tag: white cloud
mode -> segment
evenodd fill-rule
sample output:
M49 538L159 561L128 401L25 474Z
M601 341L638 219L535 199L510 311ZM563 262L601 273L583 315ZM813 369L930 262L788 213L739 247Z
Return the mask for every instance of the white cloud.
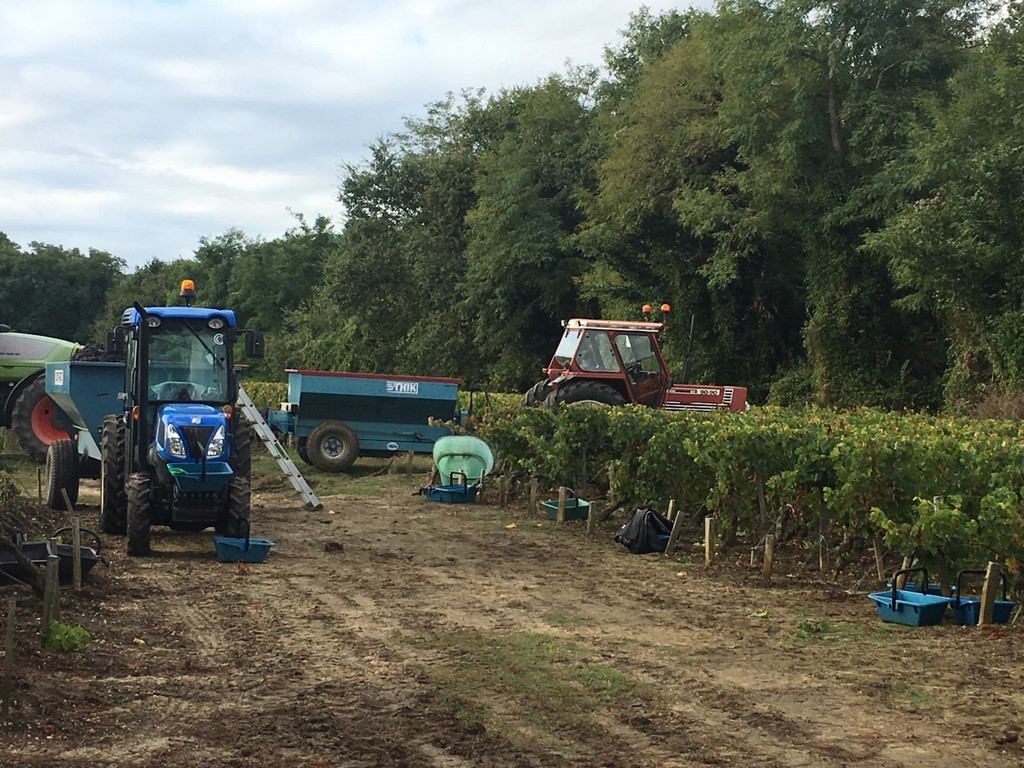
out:
M295 224L289 210L338 216L338 165L361 160L378 136L402 128L401 116L423 114L425 105L464 88L498 88L530 83L564 68L565 62L600 65L603 46L613 44L642 0L384 0L371 4L312 0L3 0L0 4L0 154L0 230L22 245L34 240L73 247L105 249L137 266L154 257L169 259L192 252L200 239L237 226L253 236L276 237Z

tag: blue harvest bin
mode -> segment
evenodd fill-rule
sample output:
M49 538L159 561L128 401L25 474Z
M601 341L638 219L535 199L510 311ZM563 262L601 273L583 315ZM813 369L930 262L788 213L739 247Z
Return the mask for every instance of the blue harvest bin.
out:
M424 491L426 498L430 501L449 503L468 503L474 501L477 495L478 485L464 485L458 484L456 485L428 486Z
M980 613L980 598L972 598L968 597L952 603L952 613L954 622L959 625L977 626ZM992 618L992 624L1007 624L1016 602L1008 600L995 600Z
M234 562L257 563L263 562L267 557L274 542L258 538L228 537L219 535L211 537L214 542L218 559L224 562Z
M566 499L564 513L564 520L586 520L589 515L589 502L581 498L574 497ZM546 511L549 518L557 521L558 499L542 501L542 505Z
M936 625L940 623L952 598L907 590L888 590L867 595L875 604L879 616L883 621L911 626L927 626Z

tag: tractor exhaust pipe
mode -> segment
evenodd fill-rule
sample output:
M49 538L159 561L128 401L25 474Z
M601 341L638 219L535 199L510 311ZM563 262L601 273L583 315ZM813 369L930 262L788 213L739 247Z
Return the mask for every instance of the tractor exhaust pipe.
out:
M692 359L692 349L695 321L695 314L692 314L689 332L686 354L681 384L688 384L689 382Z

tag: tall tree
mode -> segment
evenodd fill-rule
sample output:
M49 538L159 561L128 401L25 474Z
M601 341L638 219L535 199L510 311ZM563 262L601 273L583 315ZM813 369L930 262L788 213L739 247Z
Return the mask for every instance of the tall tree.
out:
M1024 106L1024 9L1014 4L1003 21L990 30L985 45L971 49L969 63L949 81L950 100L936 96L926 101L929 121L915 130L909 151L888 168L888 179L910 199L888 219L885 227L868 239L867 251L886 258L897 286L904 292L900 302L909 311L936 315L949 345L948 369L944 380L946 399L952 403L972 402L993 381L1024 392L1024 357L1019 340L1024 329L1024 151L1020 139Z
M549 355L561 321L579 305L574 281L585 266L574 237L583 219L576 200L581 189L591 186L592 148L589 139L589 113L584 103L593 86L592 73L576 72L574 78L551 77L534 87L509 90L493 100L492 109L505 109L512 115L502 138L482 153L476 182L477 204L468 217L466 313L473 318L476 351L491 360L490 380L506 387L524 387Z
M92 336L92 326L99 315L107 292L119 279L125 266L123 261L106 252L93 249L83 255L79 250L32 242L28 251L23 251L4 236L0 242L0 303L5 315L0 320L16 330L86 343L97 341Z

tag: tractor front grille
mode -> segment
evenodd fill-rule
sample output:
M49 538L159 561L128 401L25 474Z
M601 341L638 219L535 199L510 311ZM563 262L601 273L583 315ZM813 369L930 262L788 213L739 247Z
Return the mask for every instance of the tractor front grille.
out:
M205 455L206 451L206 447L212 435L214 428L209 426L180 426L179 430L186 445L189 456L194 459L201 460Z

